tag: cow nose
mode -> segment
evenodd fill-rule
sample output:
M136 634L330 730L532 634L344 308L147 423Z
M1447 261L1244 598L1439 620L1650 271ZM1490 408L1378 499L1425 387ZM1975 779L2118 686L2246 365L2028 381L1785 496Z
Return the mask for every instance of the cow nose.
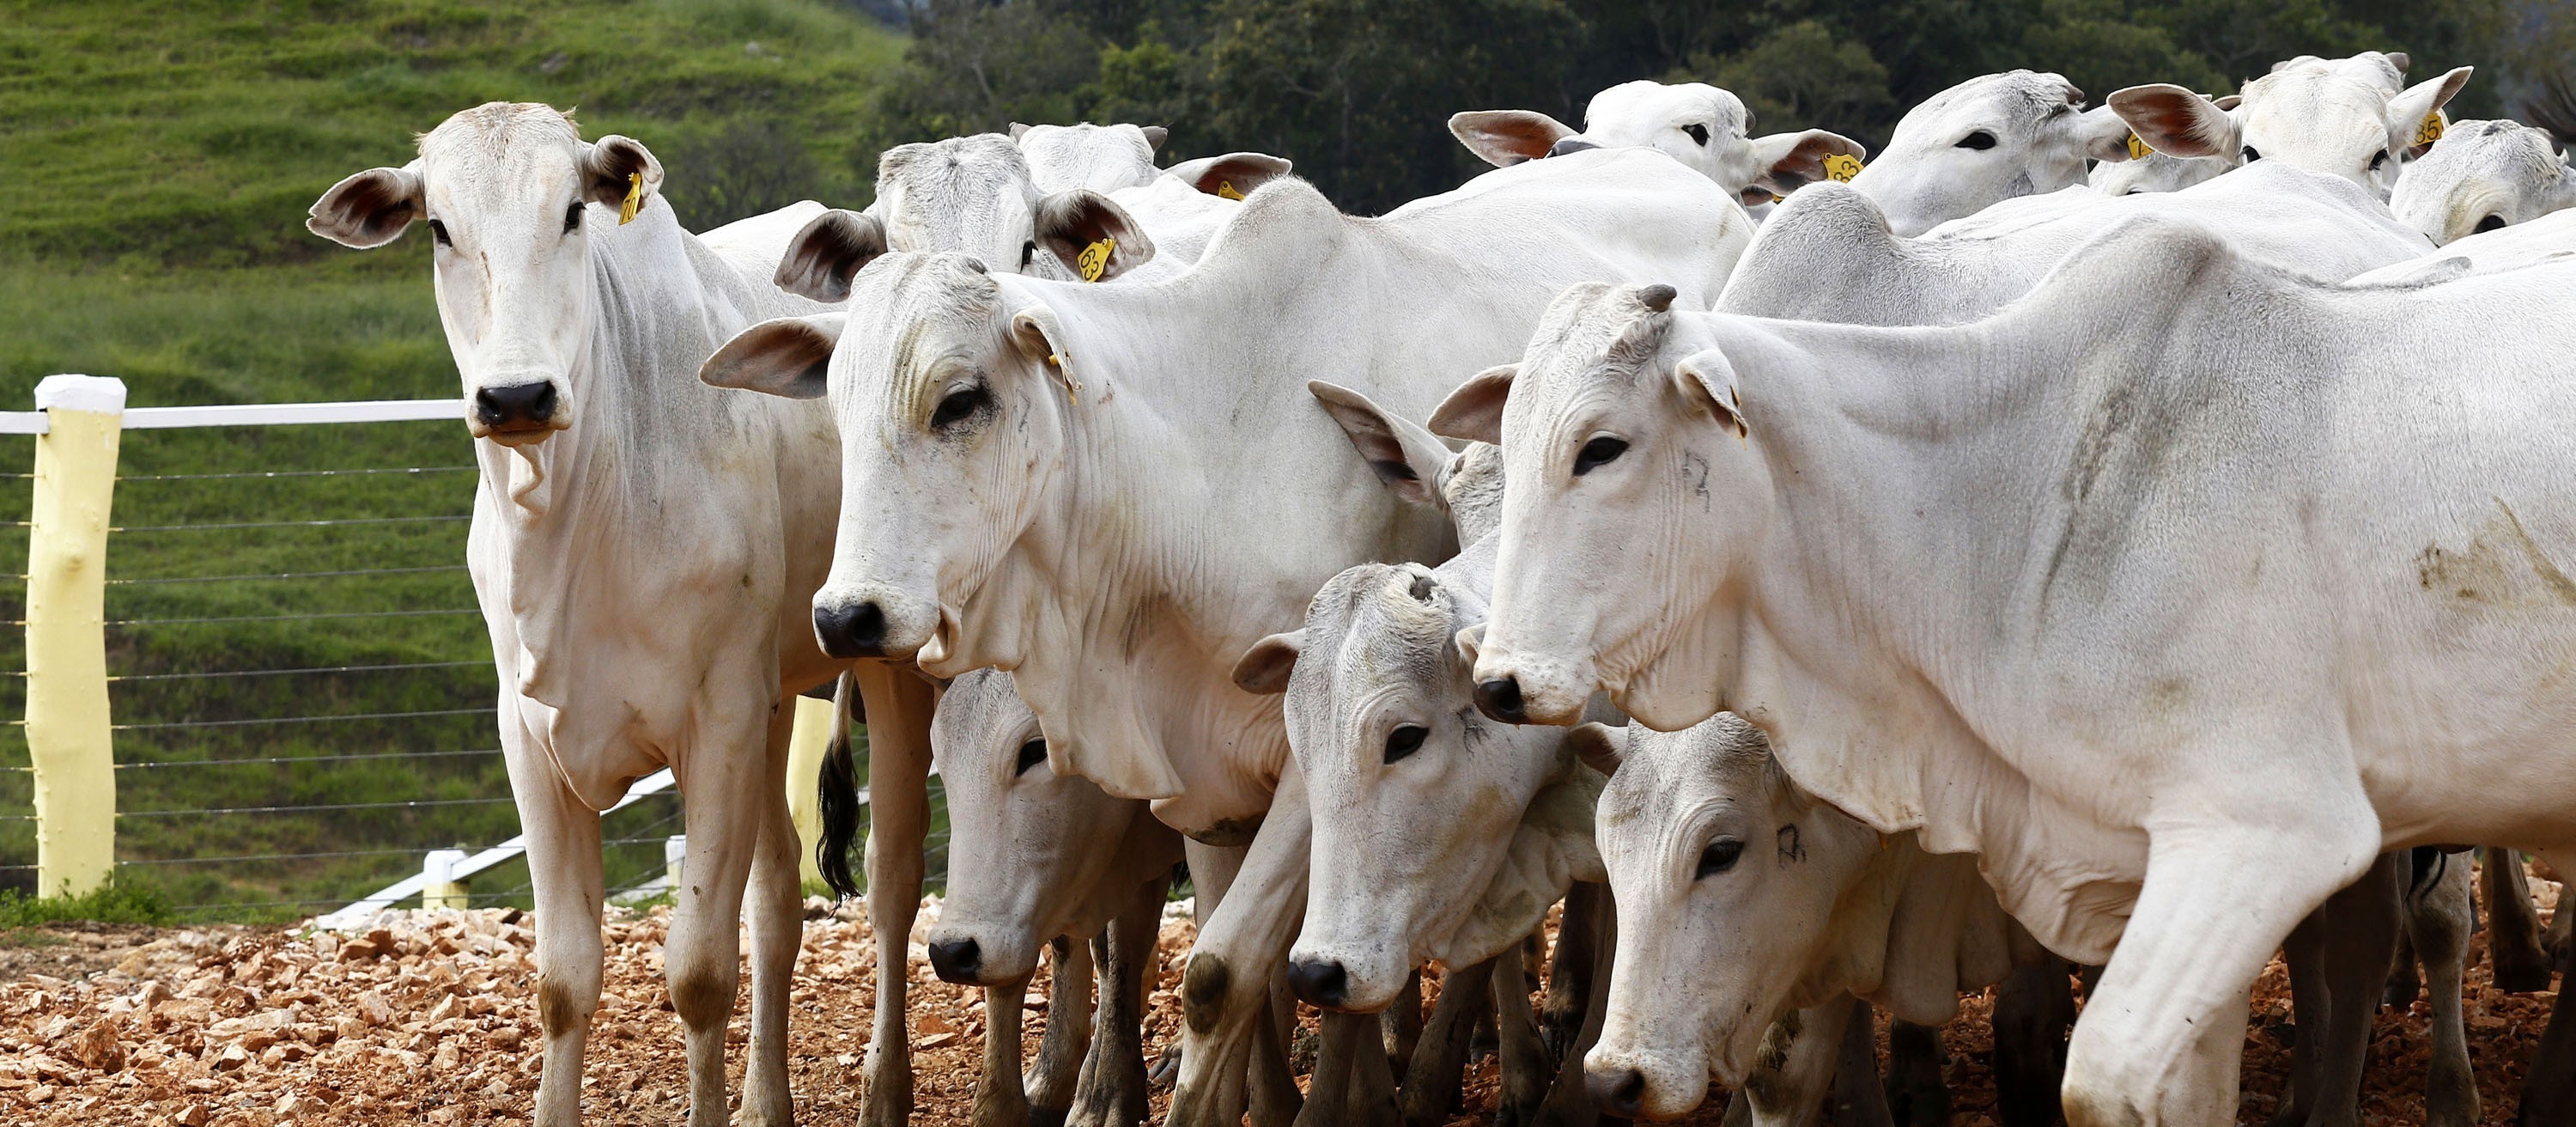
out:
M845 606L815 608L814 621L817 637L828 655L837 658L857 658L883 656L886 631L886 617L880 605L872 600Z
M1475 688L1474 695L1478 709L1492 719L1511 724L1523 724L1527 722L1522 692L1515 678L1507 677L1480 682Z
M1588 1072L1586 1079L1588 1089L1597 1107L1607 1114L1632 1119L1638 1117L1647 1080L1641 1072L1633 1067L1621 1070Z
M980 951L978 942L971 938L936 941L928 947L929 958L938 977L950 983L971 985L976 984L980 969Z
M1559 140L1551 146L1548 155L1552 157L1599 148L1598 144L1576 137L1570 136Z
M549 423L558 405L557 391L552 380L525 383L479 389L474 396L476 418L488 427Z
M1346 1001L1348 982L1345 967L1337 961L1295 960L1289 966L1288 977L1292 990L1302 1000L1323 1009L1337 1009Z

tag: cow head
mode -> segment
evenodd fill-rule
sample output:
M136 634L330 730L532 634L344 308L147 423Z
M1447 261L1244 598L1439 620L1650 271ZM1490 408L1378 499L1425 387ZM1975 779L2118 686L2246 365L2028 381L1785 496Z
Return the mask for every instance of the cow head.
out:
M1660 150L1753 204L1825 177L1824 159L1837 154L1865 160L1867 148L1848 138L1819 129L1754 137L1752 115L1735 94L1703 83L1667 84L1641 79L1605 89L1588 103L1585 129L1579 133L1541 112L1508 110L1463 112L1450 118L1450 131L1472 152L1500 168L1563 152L1606 147L1644 147Z
M915 659L936 676L954 676L974 666L949 666L957 612L1034 520L1065 465L1069 413L1084 385L1085 361L1069 349L1055 312L1002 285L979 259L962 253L896 254L877 259L851 281L850 312L756 324L715 352L700 372L706 383L802 398L827 396L843 442L843 505L832 571L814 600L817 638L833 656ZM973 664L1017 664L1008 654Z
M1715 712L1734 669L1733 577L1766 526L1767 471L1745 441L1760 416L1741 402L1722 358L1685 364L1700 343L1671 314L1672 288L1588 284L1572 287L1550 306L1520 363L1490 370L1457 389L1433 414L1432 429L1452 437L1502 443L1507 480L1489 622L1472 644L1478 705L1489 715L1513 723L1574 724L1597 684L1633 715L1665 731L1687 727Z
M2006 199L2051 192L2086 182L2088 160L2117 162L2129 159L2128 126L2107 109L2085 110L2085 94L2060 75L2019 70L1972 79L1937 94L1904 114L1884 151L1851 181L1853 187L1873 197L1887 213L1897 235L1913 236Z
M2441 245L2467 235L2523 223L2547 213L2576 206L2576 177L2547 131L2512 121L2453 121L2444 136L2419 160L2407 164L2391 195L2391 207L2399 219Z
M1036 183L1055 189L1082 187L1105 193L1150 183L1160 174L1154 159L1169 135L1164 127L1127 124L1099 125L1087 122L1070 126L1012 124L1011 136L1024 157Z
M594 240L621 224L621 208L632 201L635 221L675 227L667 208L654 206L663 168L643 144L615 134L585 143L571 117L544 105L494 102L458 113L418 140L419 158L400 168L376 168L345 178L312 206L308 229L345 245L369 249L392 241L417 222L426 224L433 240L434 288L442 322L461 376L470 432L511 446L534 443L571 426L582 389L574 386L593 338Z
M2238 164L2266 159L2281 160L2310 171L2345 177L2387 196L2408 157L2423 155L2438 134L2439 110L2466 84L2473 68L2461 67L2423 83L2401 88L2408 59L2401 53L2366 52L2348 59L2328 60L2307 56L2278 64L2272 72L2245 85L2239 105L2227 110L2183 88L2162 84L2133 87L2114 93L2109 103L2145 145L2174 156L2215 158Z
M1072 930L1145 803L1112 798L1091 781L1054 772L1036 718L1019 699L1010 675L986 668L959 677L942 696L932 726L933 758L944 784L951 827L947 895L943 913L928 935L929 958L941 979L961 984L998 985L1026 981L1046 940Z
M1586 724L1569 737L1589 759L1617 762L1599 805L1595 831L1618 911L1616 949L1602 1033L1584 1061L1593 1090L1613 1096L1608 1113L1667 1120L1689 1112L1703 1100L1712 1078L1738 1088L1757 1067L1770 1023L1845 986L1838 934L1847 930L1883 940L1884 932L1838 916L1871 913L1879 898L1847 895L1880 851L1879 835L1800 791L1776 764L1761 733L1733 714L1721 714L1686 731L1670 734Z

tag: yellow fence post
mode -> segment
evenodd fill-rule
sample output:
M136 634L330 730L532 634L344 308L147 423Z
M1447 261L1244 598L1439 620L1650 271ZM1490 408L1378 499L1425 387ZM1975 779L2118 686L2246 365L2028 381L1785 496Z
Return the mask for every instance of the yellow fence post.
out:
M48 430L36 442L26 608L26 736L32 761L40 895L79 895L99 888L111 878L114 865L115 786L104 650L103 595L107 536L126 392L121 380L57 374L41 381L35 392L36 407L49 413Z
M462 910L470 907L470 894L465 884L455 878L454 869L469 858L462 849L432 850L424 858L421 899L423 909L449 909Z
M822 833L817 794L820 767L831 736L830 727L834 712L832 701L799 696L795 703L786 786L786 796L800 843L800 872L803 880L810 883L822 881L814 851Z

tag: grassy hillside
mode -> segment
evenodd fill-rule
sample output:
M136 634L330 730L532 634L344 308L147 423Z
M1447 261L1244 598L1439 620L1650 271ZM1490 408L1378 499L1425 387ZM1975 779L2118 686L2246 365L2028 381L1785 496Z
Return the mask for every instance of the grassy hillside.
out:
M325 243L301 227L307 206L341 175L409 159L412 137L456 110L496 98L578 107L587 135L622 132L648 144L669 168L664 197L695 227L806 197L859 203L865 186L852 124L902 42L847 8L797 0L158 2L107 7L0 2L0 406L19 410L42 375L76 371L124 378L136 405L454 396L458 385L432 307L423 237L364 254ZM414 869L424 846L490 843L516 830L493 734L489 649L460 563L472 478L469 440L453 422L127 433L115 506L108 608L119 777L123 877L224 915L291 916L307 901L340 900ZM0 888L32 882L33 839L22 736L0 728ZM677 831L677 802L661 797L611 822L610 835L643 837L612 860L612 882L659 867L659 836ZM26 482L0 484L0 556L23 560ZM208 816L168 811L326 804L350 809ZM517 865L478 880L476 892L506 894L526 881ZM24 474L31 446L0 441L0 472ZM17 629L0 630L0 669L23 669ZM0 677L0 717L20 714L19 680ZM267 676L209 675L350 666L406 668ZM350 469L413 471L319 476L211 476ZM280 853L340 855L255 863L207 859ZM0 609L21 618L23 588L5 584Z

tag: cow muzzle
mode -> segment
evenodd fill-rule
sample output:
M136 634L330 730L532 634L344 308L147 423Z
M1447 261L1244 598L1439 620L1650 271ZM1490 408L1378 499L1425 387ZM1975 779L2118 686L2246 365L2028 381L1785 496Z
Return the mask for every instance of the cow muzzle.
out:
M570 412L557 380L536 379L489 384L476 389L470 399L468 414L469 428L476 437L487 438L515 447L541 441L555 431L569 428Z
M1346 968L1336 960L1300 960L1291 961L1287 976L1292 991L1302 1000L1321 1009L1338 1011L1343 1009L1347 1000L1349 980Z
M1704 1102L1709 1082L1704 1065L1699 1069L1695 1085L1685 1062L1668 1061L1637 1053L1606 1051L1597 1046L1583 1061L1586 1087L1602 1114L1635 1120L1668 1120L1683 1117Z
M1516 725L1569 726L1579 722L1593 689L1590 676L1535 668L1507 661L1489 660L1477 663L1473 696L1479 710L1493 720Z
M826 590L815 597L813 618L817 641L828 656L844 659L871 658L914 660L939 627L941 615L935 603L908 598L890 589L872 586L841 591Z

